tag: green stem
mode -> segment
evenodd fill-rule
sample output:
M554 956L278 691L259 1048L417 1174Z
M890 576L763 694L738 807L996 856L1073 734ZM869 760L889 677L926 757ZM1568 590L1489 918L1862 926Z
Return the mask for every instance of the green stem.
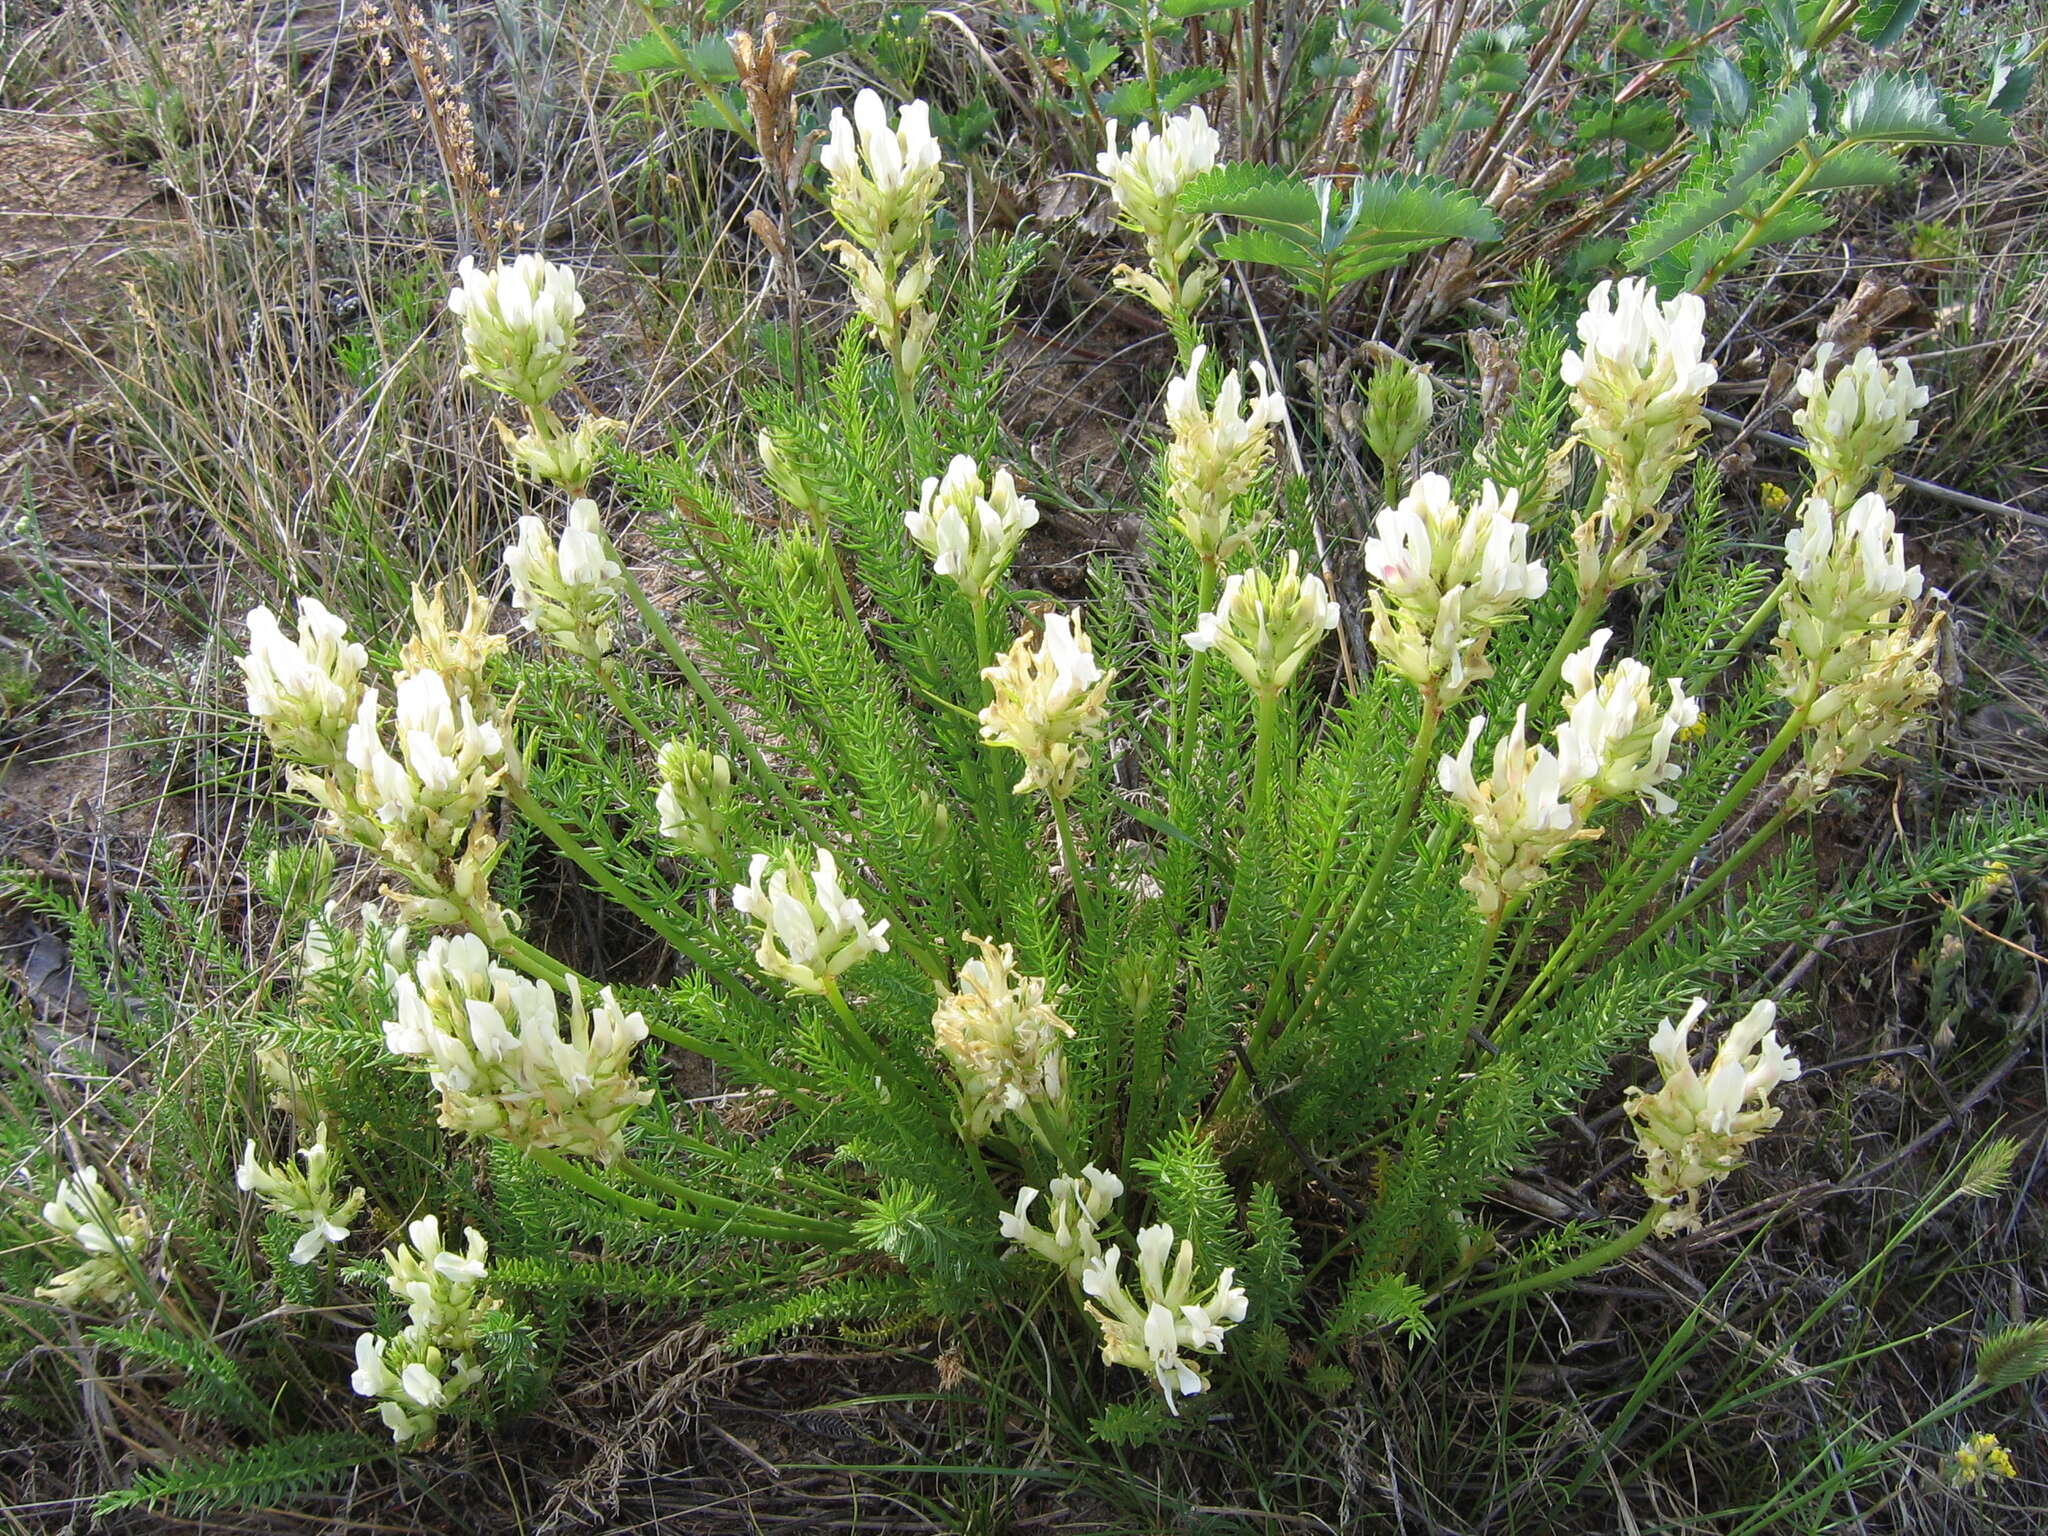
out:
M1175 747L1175 768L1171 793L1174 809L1181 808L1189 791L1193 764L1195 729L1202 701L1209 651L1193 652ZM1200 567L1196 611L1197 620L1213 606L1218 582L1217 564L1213 558L1204 556Z
M751 1220L768 1214L795 1233L807 1234L809 1240L825 1244L844 1230L837 1224L787 1213L767 1211L763 1208L710 1193L664 1175L628 1157L613 1165L631 1181L702 1211Z
M1695 911L1730 878L1737 873L1779 833L1795 814L1794 807L1784 806L1763 824L1743 845L1719 865L1679 902L1665 912L1623 949L1617 957L1616 964L1623 963Z
M557 1153L544 1149L527 1149L525 1158L565 1183L640 1219L675 1229L701 1232L722 1237L811 1244L840 1249L856 1247L860 1241L848 1230L821 1223L807 1223L818 1231L791 1223L777 1213L754 1210L753 1216L764 1220L712 1215L680 1210L623 1192Z
M1653 1204L1636 1225L1615 1239L1600 1245L1555 1268L1500 1285L1454 1302L1436 1313L1439 1322L1477 1307L1504 1303L1533 1292L1563 1284L1604 1267L1625 1255L1651 1236L1663 1209Z
M1100 936L1103 930L1094 907L1090 886L1083 874L1072 834L1064 797L1048 792L1047 798L1050 804L1061 859L1073 884L1082 924L1083 946L1089 934Z
M1809 700L1797 708L1737 782L1651 875L1639 881L1633 894L1587 938L1585 929L1575 929L1499 1024L1503 1033L1515 1025L1553 992L1573 962L1586 952L1595 953L1683 869L1699 850L1754 791L1803 730L1812 706Z
M1776 612L1788 584L1787 579L1781 578L1725 649L1725 655L1731 660L1742 652L1751 643L1762 628Z
M824 996L839 1025L842 1041L853 1053L870 1066L903 1108L920 1107L942 1124L946 1124L946 1117L935 1113L928 1097L901 1070L859 1022L846 1001L836 978L828 977L824 979Z
M1603 585L1580 597L1568 625L1550 654L1536 682L1524 697L1527 714L1532 721L1538 720L1547 706L1561 679L1562 667L1572 654L1581 648L1597 622L1609 595L1609 590Z

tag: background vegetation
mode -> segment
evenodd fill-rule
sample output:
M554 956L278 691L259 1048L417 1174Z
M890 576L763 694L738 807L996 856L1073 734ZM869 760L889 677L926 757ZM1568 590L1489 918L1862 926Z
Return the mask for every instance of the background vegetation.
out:
M7 979L0 1280L12 1312L0 1488L18 1528L150 1527L210 1503L222 1528L628 1528L663 1516L700 1531L802 1522L851 1529L2036 1529L2048 1472L2048 1414L2038 1384L1995 1405L2020 1478L1971 1496L1943 1478L1956 1428L1913 1430L1968 1377L1968 1341L2037 1314L2045 1283L2040 870L1776 954L1740 979L1796 1007L1808 1078L1704 1235L1422 1341L1367 1333L1291 1443L1223 1421L1165 1448L1127 1449L1088 1434L1104 1406L1039 1338L749 1309L759 1272L605 1260L588 1212L489 1154L448 1161L422 1086L364 1059L338 1090L384 1128L375 1181L392 1219L449 1199L485 1223L532 1334L503 1347L552 1371L496 1396L497 1417L404 1461L387 1454L292 1321L364 1295L272 1289L277 1233L216 1194L163 1208L207 1283L118 1337L76 1332L29 1299L50 1268L35 1219L55 1153L139 1169L156 1189L223 1180L264 1092L251 1064L311 893L263 876L263 851L300 833L266 811L271 770L240 707L225 619L287 591L317 591L363 634L391 632L414 576L491 569L523 497L457 368L441 302L458 252L541 247L584 272L593 307L581 388L641 452L684 442L704 475L748 487L741 403L787 375L793 323L825 335L843 314L820 208L765 184L721 39L748 11L539 3L412 11L98 3L0 12L0 307L10 328L0 458L10 482L0 617L0 821ZM1264 356L1327 448L1315 496L1341 581L1378 489L1355 426L1365 377L1388 346L1436 365L1452 434L1520 360L1511 288L1536 263L1570 295L1622 264L1708 273L1721 383L1712 453L1735 547L1775 543L1791 379L1815 334L1908 357L1935 394L1898 503L1912 547L1956 605L1950 689L1937 742L1822 830L1825 865L1920 852L1953 811L2041 785L2048 461L2041 106L2025 90L2034 15L1940 7L1312 6L841 7L789 15L809 127L861 84L933 100L958 178L949 247L1016 230L1050 234L999 340L1005 446L1048 515L1020 558L1019 585L1075 601L1096 558L1134 566L1141 530L1104 510L1142 501L1144 434L1173 341L1104 276L1130 250L1089 179L1103 118L1199 99L1232 130L1238 153L1304 177L1354 168L1443 177L1487 203L1499 235L1383 267L1337 222L1293 223L1281 198L1212 319L1236 356ZM1495 1198L1490 1223L1517 1250L1561 1253L1634 1194L1618 1108L1631 1059ZM521 894L547 948L606 980L664 981L648 938L536 851ZM1798 168L1849 150L1844 98L1910 59L1947 97L1885 103L1897 159L1802 204ZM1994 1126L2023 1145L2003 1193L1955 1196L1957 1170ZM667 565L651 511L618 538L657 596ZM1770 114L1799 91L1829 132L1781 133Z

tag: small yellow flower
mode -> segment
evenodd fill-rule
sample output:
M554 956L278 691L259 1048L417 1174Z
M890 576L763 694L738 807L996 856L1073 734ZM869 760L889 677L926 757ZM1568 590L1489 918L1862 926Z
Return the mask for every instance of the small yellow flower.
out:
M1955 1485L1961 1488L1975 1490L1988 1479L2013 1479L2018 1475L2013 1460L1996 1435L1988 1432L1978 1432L1968 1438L1953 1452L1950 1476Z

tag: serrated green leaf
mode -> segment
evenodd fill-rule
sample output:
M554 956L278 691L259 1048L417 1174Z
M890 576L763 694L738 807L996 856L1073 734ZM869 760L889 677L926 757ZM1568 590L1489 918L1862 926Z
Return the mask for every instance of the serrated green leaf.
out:
M1181 206L1195 212L1230 215L1270 226L1279 225L1299 229L1312 244L1321 225L1321 206L1314 188L1274 167L1250 164L1230 164L1207 171L1187 182L1180 195Z
M2023 39L2008 45L1993 61L1983 104L1994 111L2010 114L2023 105L2038 73L2038 66L2029 61L2029 48Z
M631 74L661 68L680 68L682 63L677 46L663 32L648 33L624 45L611 57L610 66L615 71Z
M1923 79L1896 74L1880 74L1860 80L1843 94L1838 121L1843 139L1858 142L1943 144L1967 142L1945 113L1940 93Z
M1227 260L1244 261L1277 267L1287 274L1299 289L1311 297L1318 297L1324 265L1321 255L1312 247L1286 238L1272 230L1241 230L1222 236L1215 244L1216 253Z
M1172 71L1161 79L1159 91L1159 110L1163 113L1172 113L1204 94L1225 84L1227 78L1222 71L1211 67L1198 67Z
M1854 145L1834 152L1824 160L1808 184L1808 190L1814 192L1860 187L1882 187L1895 183L1905 170L1896 154L1874 145Z
M1806 90L1793 86L1748 124L1729 155L1727 177L1730 183L1746 183L1769 169L1812 133L1813 125L1813 103Z
M1639 272L1691 240L1716 227L1741 207L1754 187L1720 184L1713 161L1703 161L1682 181L1660 197L1631 234L1622 252L1622 262L1627 270Z
M2005 114L1987 105L1946 95L1943 100L1944 111L1964 143L1984 147L1999 147L2012 142L2010 123Z
M1863 42L1876 49L1888 48L1896 43L1917 16L1923 0L1863 0L1856 17L1855 32Z
M1757 234L1755 245L1782 243L1815 234L1829 227L1833 221L1825 209L1813 198L1802 196L1794 199L1772 216Z

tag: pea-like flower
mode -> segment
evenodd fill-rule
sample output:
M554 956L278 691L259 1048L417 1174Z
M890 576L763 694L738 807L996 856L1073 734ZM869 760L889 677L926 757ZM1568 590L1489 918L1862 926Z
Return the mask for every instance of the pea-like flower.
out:
M1471 685L1493 675L1485 651L1493 632L1548 590L1545 565L1527 558L1529 527L1516 519L1517 494L1483 481L1480 497L1465 508L1454 502L1447 478L1425 473L1398 505L1381 511L1365 548L1365 566L1377 583L1370 597L1373 620L1370 637L1382 660L1446 707L1458 701Z
M1141 122L1133 129L1128 150L1117 151L1119 124L1112 118L1107 125L1107 148L1097 156L1097 170L1108 182L1120 222L1143 237L1151 270L1142 272L1120 264L1113 278L1117 286L1142 298L1168 319L1189 315L1198 307L1215 278L1214 266L1204 261L1192 262L1209 219L1181 208L1180 193L1190 180L1217 165L1221 140L1198 105L1168 120L1156 136L1149 123Z
M611 652L623 570L611 551L595 502L585 497L572 503L559 541L551 538L541 517L528 515L519 520L519 539L504 552L504 563L513 585L513 606L523 612L525 626L563 650L592 662L600 662Z
M351 1384L356 1394L378 1400L378 1414L398 1445L405 1446L429 1437L437 1426L440 1414L481 1380L484 1374L468 1353L450 1353L409 1328L388 1340L368 1331L358 1335Z
M1798 373L1796 385L1805 403L1793 412L1793 423L1805 440L1805 453L1815 473L1814 494L1839 509L1847 509L1886 462L1918 434L1917 412L1929 404L1930 392L1916 382L1909 360L1886 365L1869 346L1862 349L1828 381L1827 367L1835 351L1834 343L1821 343L1811 367Z
M871 324L893 363L898 389L907 392L916 379L937 318L922 303L936 267L930 248L930 221L942 184L941 149L930 131L928 103L915 100L903 108L893 128L879 95L864 88L857 97L852 117L835 108L821 161L828 175L828 200L835 219L851 239L828 244L846 270L857 309Z
M1790 804L1808 806L1825 794L1837 778L1858 771L1913 729L1942 690L1936 655L1942 615L1917 604L1925 589L1921 570L1906 563L1902 538L1881 495L1863 494L1843 513L1819 495L1807 500L1801 525L1787 533L1787 578L1781 590L1776 662L1781 693L1807 712L1802 764L1790 777Z
M1612 632L1603 628L1565 662L1562 674L1570 693L1558 738L1572 743L1560 753L1575 762L1580 778L1566 790L1578 804L1582 819L1598 802L1627 797L1641 798L1658 815L1669 815L1678 807L1660 786L1681 775L1682 768L1670 759L1676 742L1700 721L1699 702L1687 695L1679 678L1668 679L1669 704L1660 711L1655 702L1650 670L1634 658L1623 658L1602 674L1597 665Z
M1107 1246L1083 1268L1082 1289L1093 1302L1087 1309L1103 1333L1102 1355L1106 1363L1148 1371L1164 1395L1169 1409L1177 1415L1179 1398L1200 1393L1209 1385L1202 1365L1183 1352L1222 1354L1227 1332L1249 1314L1248 1296L1234 1283L1234 1269L1224 1267L1212 1288L1198 1301L1194 1284L1195 1255L1193 1241L1183 1239L1176 1254L1174 1228L1161 1224L1141 1229L1136 1238L1141 1295L1134 1299L1119 1278L1122 1250L1114 1245ZM1174 1257L1170 1275L1166 1268L1169 1255Z
M1025 1251L1066 1272L1078 1284L1088 1264L1102 1255L1102 1245L1095 1235L1126 1188L1117 1176L1090 1165L1083 1168L1078 1180L1059 1176L1048 1182L1049 1226L1041 1229L1030 1221L1030 1209L1042 1192L1030 1186L1020 1188L1013 1211L999 1213L999 1234Z
M300 1266L313 1262L330 1244L338 1247L349 1236L349 1224L364 1204L365 1191L357 1187L345 1198L337 1198L327 1126L324 1120L318 1127L314 1142L298 1152L303 1167L260 1162L254 1139L248 1139L235 1179L240 1190L256 1194L271 1211L303 1224L305 1229L289 1253L291 1262Z
M1011 471L1000 468L986 484L973 457L955 454L943 477L928 477L923 483L919 508L904 514L905 527L913 541L932 559L935 573L953 580L972 603L984 602L1009 566L1026 531L1038 524L1040 514L1034 501L1018 493Z
M817 523L823 519L825 512L824 501L819 491L804 475L781 440L767 428L757 432L756 446L763 470L770 485L781 499Z
M1465 846L1473 862L1460 884L1473 895L1480 914L1490 921L1500 919L1509 907L1546 878L1546 864L1571 842L1599 837L1599 830L1585 826L1571 796L1572 787L1584 780L1585 771L1571 752L1571 738L1561 739L1558 753L1526 741L1526 709L1518 709L1514 726L1495 746L1491 776L1482 782L1474 777L1473 754L1487 717L1474 718L1460 753L1439 759L1439 786L1462 806L1472 824L1474 839Z
M579 359L575 352L577 323L586 308L572 271L529 252L484 273L466 256L459 265L459 283L448 298L448 309L460 319L466 358L462 376L532 407L542 407L559 389Z
M722 855L733 790L732 768L728 759L690 739L663 743L657 755L659 782L655 799L662 837L678 848L707 859L717 859Z
M1705 426L1704 395L1719 375L1704 358L1704 302L1689 292L1660 303L1651 283L1635 278L1596 285L1576 326L1583 349L1565 352L1560 375L1573 392L1577 436L1599 457L1606 474L1605 498L1574 530L1578 587L1582 597L1645 578L1649 555L1671 522L1660 505L1675 471L1686 461Z
M1264 369L1254 362L1250 370L1259 390L1248 403L1237 371L1225 375L1211 407L1203 407L1200 378L1207 346L1197 346L1185 372L1168 382L1164 408L1171 435L1166 456L1167 492L1176 523L1198 555L1211 562L1226 558L1262 527L1263 516L1234 529L1230 523L1235 502L1255 487L1271 466L1273 450L1270 428L1284 418L1282 397L1267 388Z
M379 1400L379 1415L401 1446L430 1436L442 1412L484 1378L472 1355L481 1318L499 1305L485 1290L488 1243L474 1228L466 1229L466 1250L459 1254L444 1247L438 1219L430 1215L414 1221L408 1229L409 1245L384 1251L388 1289L408 1307L409 1325L388 1339L366 1331L357 1338L352 1386L357 1394Z
M824 994L849 968L871 954L887 951L888 920L869 923L862 903L843 889L835 856L827 849L817 848L812 871L805 872L793 850L785 850L778 859L759 852L751 859L748 884L732 889L733 907L754 920L761 930L755 960L764 973L784 981L795 993Z
M133 1298L143 1249L152 1234L148 1217L140 1206L118 1204L101 1183L97 1169L89 1167L59 1181L53 1198L42 1207L42 1221L85 1254L83 1262L54 1276L49 1284L35 1288L35 1296L70 1307L89 1305L109 1309L120 1307Z
M634 1050L649 1034L642 1014L623 1010L609 987L601 989L595 1010L586 1008L579 978L569 975L569 1020L565 1036L553 986L494 964L483 941L471 933L434 939L410 972L390 975L396 1017L383 1023L386 1046L395 1055L420 1059L441 1096L439 1124L461 1133L494 1136L522 1149L541 1148L612 1162L622 1153L624 1126L653 1096L632 1070Z
M1704 997L1695 999L1681 1021L1663 1020L1649 1046L1662 1074L1663 1084L1655 1094L1631 1087L1624 1106L1635 1125L1645 1167L1639 1179L1650 1198L1664 1208L1655 1230L1668 1238L1699 1227L1699 1192L1741 1165L1747 1146L1778 1123L1782 1110L1768 1102L1773 1089L1800 1076L1800 1063L1786 1051L1775 1031L1776 1004L1760 1000L1729 1030L1704 1077L1695 1072L1690 1060L1690 1036L1709 1006Z
M980 954L960 965L957 988L940 998L932 1020L935 1045L959 1083L958 1127L964 1140L979 1144L1004 1114L1014 1115L1036 1135L1047 1140L1043 1117L1063 1122L1067 1106L1062 1041L1075 1033L1048 1000L1048 981L1018 972L1013 947L966 934Z
M348 731L361 700L367 655L362 645L348 641L346 623L313 597L298 598L298 637L286 638L272 609L261 605L246 614L250 649L238 662L245 676L248 707L274 749L289 762L316 768L330 767L344 759Z
M1192 650L1221 652L1259 698L1278 698L1321 637L1338 624L1340 611L1318 576L1299 574L1299 554L1290 550L1277 576L1258 568L1228 576L1215 610L1199 617L1196 630L1183 637Z
M468 700L478 719L496 716L500 711L489 678L494 661L510 647L507 638L491 629L496 617L496 602L480 593L466 576L460 594L447 594L439 585L430 592L415 584L410 595L415 630L400 650L400 675L429 672L440 674L451 701Z
M582 492L599 468L607 439L622 429L625 423L595 414L579 418L573 427L563 426L536 408L535 417L543 425L518 434L501 422L496 422L504 446L517 471L538 481L550 483L574 494Z
M1091 759L1086 743L1099 737L1105 728L1107 692L1113 674L1098 667L1078 612L1071 616L1053 612L1044 615L1042 637L1034 648L1030 636L1021 636L1000 659L981 673L993 688L993 701L979 713L982 740L1017 751L1024 761L1024 774L1013 787L1018 794L1041 790L1059 799L1071 794Z

